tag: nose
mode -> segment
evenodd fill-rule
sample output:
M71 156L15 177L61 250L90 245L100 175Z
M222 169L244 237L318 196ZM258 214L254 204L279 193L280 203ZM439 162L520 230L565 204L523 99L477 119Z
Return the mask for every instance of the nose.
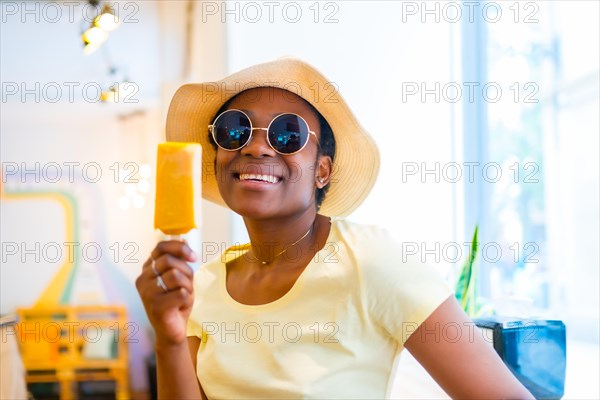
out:
M267 128L254 128L250 139L248 143L240 150L242 155L246 155L258 158L266 156L276 156L275 152L269 144L267 136Z

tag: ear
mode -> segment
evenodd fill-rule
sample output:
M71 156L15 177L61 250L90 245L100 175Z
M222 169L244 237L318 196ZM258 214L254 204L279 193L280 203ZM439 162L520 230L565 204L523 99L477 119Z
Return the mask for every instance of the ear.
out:
M333 165L331 157L326 155L320 155L317 160L317 164L315 169L316 173L315 178L315 184L317 188L321 189L329 183L333 169Z

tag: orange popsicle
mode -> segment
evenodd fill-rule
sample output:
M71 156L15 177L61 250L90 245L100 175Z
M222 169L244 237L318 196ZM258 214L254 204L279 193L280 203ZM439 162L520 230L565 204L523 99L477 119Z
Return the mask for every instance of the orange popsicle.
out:
M154 227L160 230L167 235L177 235L184 234L199 226L199 213L201 194L201 146L197 143L168 142L159 144L157 155L156 193L155 206Z

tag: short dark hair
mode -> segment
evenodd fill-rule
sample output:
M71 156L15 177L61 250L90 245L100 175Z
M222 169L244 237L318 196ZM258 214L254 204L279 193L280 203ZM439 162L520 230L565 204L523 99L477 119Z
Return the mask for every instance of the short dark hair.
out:
M334 134L332 129L327 121L315 107L306 100L302 99L309 107L313 113L317 116L320 127L320 136L317 157L322 155L330 157L333 163L336 150L336 143ZM325 198L326 194L330 186L329 182L322 188L316 189L315 200L317 211L319 210L321 205ZM215 114L211 120L212 121L229 107L229 104L238 96L250 89L246 89L225 102ZM209 141L215 150L216 151L218 147L213 138L211 133L208 132Z

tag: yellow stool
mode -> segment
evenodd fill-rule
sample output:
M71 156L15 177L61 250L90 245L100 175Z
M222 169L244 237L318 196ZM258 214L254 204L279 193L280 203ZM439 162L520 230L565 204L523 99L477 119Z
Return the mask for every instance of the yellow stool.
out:
M85 381L114 381L116 385L116 399L129 399L127 335L126 311L124 307L116 306L60 306L51 308L23 308L16 310L20 320L17 325L17 340L27 374L26 379L27 383L58 382L60 386L60 400L77 399L77 391L74 387L75 383Z

